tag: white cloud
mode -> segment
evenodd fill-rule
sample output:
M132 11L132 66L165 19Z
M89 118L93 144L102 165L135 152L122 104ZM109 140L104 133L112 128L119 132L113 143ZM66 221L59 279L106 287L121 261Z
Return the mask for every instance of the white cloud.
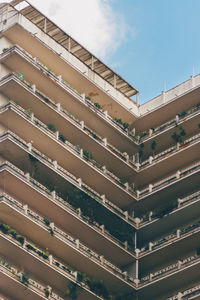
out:
M111 4L111 0L39 0L30 0L30 3L40 10L49 17L65 31L84 46L95 55L103 59L108 58L113 53L126 37L129 30L121 15L117 14L112 8Z

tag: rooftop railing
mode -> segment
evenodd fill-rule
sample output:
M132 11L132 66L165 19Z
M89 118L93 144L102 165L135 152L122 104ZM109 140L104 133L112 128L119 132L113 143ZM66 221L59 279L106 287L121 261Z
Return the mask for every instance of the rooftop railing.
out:
M54 224L53 224L52 228L45 223L45 219L33 211L28 208L28 206L24 206L23 204L4 193L0 196L0 197L3 201L10 205L25 216L27 216L38 224L44 229L44 228L48 230L52 229L52 234L60 240L68 245L69 245L77 250L99 265L107 270L108 270L116 276L124 280L125 276L122 271L122 270L117 267L107 260L105 259L101 260L101 255L99 255L79 241L63 231ZM132 280L127 274L126 278L127 277L128 282L133 282L133 278ZM26 246L28 242L26 240L25 245ZM59 265L63 265L60 263L59 261Z

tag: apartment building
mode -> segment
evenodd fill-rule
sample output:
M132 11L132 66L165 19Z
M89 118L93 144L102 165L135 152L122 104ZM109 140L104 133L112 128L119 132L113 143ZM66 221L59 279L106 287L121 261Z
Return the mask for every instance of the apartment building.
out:
M200 75L192 77L187 81L142 105L138 104L138 90L111 69L25 0L15 0L0 5L0 227L0 299L57 300L69 299L88 300L99 299L122 300L171 300L200 299L200 192L199 188L200 176L199 147L200 133Z

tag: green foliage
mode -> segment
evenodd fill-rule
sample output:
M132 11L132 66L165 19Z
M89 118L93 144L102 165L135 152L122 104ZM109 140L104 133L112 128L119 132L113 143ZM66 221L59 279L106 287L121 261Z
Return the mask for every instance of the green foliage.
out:
M10 47L7 47L3 48L2 52L4 53L5 52L10 49L8 48Z
M85 157L87 161L88 159L88 161L93 159L93 158L92 154L88 151L87 150L83 150L83 154Z
M169 203L166 203L161 206L157 207L153 212L153 215L151 215L155 218L161 218L165 215L169 213L175 208L177 208L178 204L177 200Z
M51 132L56 132L56 128L54 124L53 123L49 123L47 126L49 130L53 131Z
M24 236L17 234L16 237L17 242L18 241L23 245L25 240Z
M156 147L157 144L155 140L153 140L151 144L151 149L154 151Z
M173 135L172 133L171 137L176 143L180 142L181 144L182 140L182 137L186 135L186 134L185 130L181 127L178 128L179 132L177 133L178 132L173 132Z
M98 103L94 103L95 107L96 107L101 110L102 108L102 106Z
M59 139L63 142L65 142L67 140L64 135L60 134L59 135Z
M68 285L67 290L67 295L66 293L67 298L70 297L72 299L77 299L78 295L78 290L77 292L78 286L76 283L72 282L71 281Z
M128 224L108 210L101 204L94 200L89 195L75 187L74 187L72 191L64 194L62 194L62 198L66 199L75 209L80 208L83 215L89 217L90 223L97 222L101 225L104 224L106 229L112 235L118 239L123 242L127 241L130 246L134 246L134 229Z
M179 113L178 114L178 115L180 118L186 116L187 112L184 110Z
M27 286L28 286L29 282L29 274L25 272L23 272L22 275L22 283Z
M32 164L39 162L39 160L32 155L30 154L28 154L29 159Z
M48 218L44 217L43 219L44 223L48 226L50 225L50 222Z

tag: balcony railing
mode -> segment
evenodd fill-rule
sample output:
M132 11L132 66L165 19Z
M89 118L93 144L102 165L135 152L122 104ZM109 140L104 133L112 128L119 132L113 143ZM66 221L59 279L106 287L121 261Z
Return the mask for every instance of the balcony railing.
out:
M14 142L20 143L20 147L21 146L27 151L28 151L33 154L40 160L41 160L51 168L53 167L54 171L60 174L71 183L77 187L78 188L80 188L80 186L77 178L69 172L67 171L59 165L57 164L56 169L52 160L48 157L39 151L31 145L31 149L29 142L28 144L14 133L9 130L1 135L0 134L0 139L3 139L7 137L11 138ZM129 223L131 225L135 225L134 219L119 208L107 199L103 200L102 199L98 193L97 193L83 182L82 181L81 189L97 201L107 207L107 208L125 221Z
M168 186L168 185L176 182L192 173L196 172L200 170L200 162L198 162L180 171L179 171L174 174L167 177L157 182L153 185L152 185L150 190L149 187L139 191L139 196L142 197L146 196L152 193L153 192L157 191L164 187Z
M59 136L58 132L54 133L49 129L47 125L43 123L39 120L32 114L28 111L17 105L13 102L11 101L3 107L1 109L2 111L8 109L12 109L18 113L23 117L33 124L44 133L54 140L55 141L65 147L68 151L72 152L81 159L83 159L86 163L90 165L110 181L115 184L119 187L126 193L127 193L132 196L136 194L135 193L134 189L129 186L128 187L124 184L122 184L120 179L111 172L106 169L103 170L97 167L97 162L93 161L94 160L89 160L83 155L83 151L77 147L78 146L72 144L68 141L63 142L59 137ZM93 190L91 191L97 195L95 196L100 196L98 193Z
M117 267L107 260L105 259L101 260L101 255L99 255L80 242L80 240L77 244L77 239L73 238L73 237L66 233L56 226L54 225L51 227L45 223L45 220L39 215L33 211L31 210L26 206L24 208L23 204L4 193L0 195L1 202L2 201L3 201L8 204L13 208L14 208L18 211L25 216L27 216L32 220L38 224L43 228L48 230L49 231L51 229L52 234L60 240L68 245L69 245L85 255L94 262L109 271L113 274L121 279L133 284L134 282L132 278L127 275L125 276L122 271L122 270ZM62 270L68 270L66 269L70 267L66 265L63 269L62 267L62 263L57 260L58 264ZM26 246L31 243L26 240L24 246ZM42 251L42 250L38 248L36 252L38 253L38 251ZM47 256L46 260L49 257ZM70 273L72 274L72 270Z
M131 254L135 254L134 249L125 243L122 242L109 233L109 231L105 229L101 229L103 228L95 222L91 223L91 222L88 217L83 215L80 211L80 209L75 209L67 202L57 195L55 191L51 192L47 188L31 177L30 176L26 176L26 174L18 168L9 162L5 161L0 165L1 169L5 167L10 169L15 175L24 181L28 184L40 191L43 195L55 203L60 206L60 205L71 214L75 216L89 226L109 240L113 242L120 247Z
M196 191L198 192L192 193L192 194L181 199L182 198L177 199L177 207L172 208L169 213L169 211L168 210L166 214L172 213L179 210L180 208L185 206L189 204L191 204L199 200L200 198L200 191ZM140 220L141 220L140 225L140 227L150 224L152 222L160 219L161 218L153 214L152 213L154 212L149 212L149 213L144 215ZM162 216L165 215L164 213Z
M39 283L31 278L28 279L28 282L24 282L23 277L24 273L15 267L14 267L8 262L3 258L0 258L0 272L1 272L10 277L18 281L22 284L24 284L26 283L25 287L30 290L36 293L41 296L41 298L45 299L46 297L46 292L48 289L48 287L43 285L44 284ZM58 300L64 300L64 299L54 292L51 292L49 298L47 299Z
M149 159L148 159L144 161L140 164L140 169L142 169L167 157L168 157L173 154L178 152L184 148L188 146L190 146L196 143L200 140L200 133L199 133L185 140L184 142L180 143L179 147L176 146L178 145L175 145L165 150L154 156L153 156L151 161L151 163Z
M153 251L162 248L179 240L187 237L196 233L200 231L200 221L198 221L186 226L180 228L167 235L162 237L161 239L155 240L151 242L147 245L143 247L140 251L140 255L149 254Z
M14 45L1 54L0 57L7 55L7 53L14 51L20 52L21 54L25 55L28 60L35 65L38 66L41 71L49 77L67 90L73 96L80 101L85 103L92 111L101 116L105 120L113 125L117 129L137 144L138 144L147 140L151 137L155 136L160 133L181 123L188 119L193 115L199 112L200 108L200 104L193 107L188 110L183 114L179 114L177 120L177 117L165 123L160 125L154 129L149 136L149 131L146 131L141 134L141 136L135 136L129 129L125 129L122 124L119 123L114 119L108 115L108 113L103 111L95 106L95 104L90 101L88 97L83 96L75 89L69 84L65 81L59 76L54 73L46 66L40 62L39 62L37 58L34 58L27 52L18 45Z
M141 287L142 286L148 284L154 281L162 278L168 275L171 275L178 271L184 270L185 268L190 266L194 264L196 264L200 262L200 256L198 255L194 255L178 261L177 262L166 267L160 270L142 278L141 278L139 283Z
M81 94L69 84L65 81L59 76L58 76L54 73L46 66L40 62L39 62L37 58L33 58L32 56L19 46L14 45L14 46L10 48L6 51L4 53L0 54L0 58L1 57L5 56L8 52L16 51L26 56L26 57L31 63L35 65L46 75L54 81L61 87L65 89L67 92L78 100L82 102L91 110L96 114L100 116L108 123L109 123L113 126L124 135L131 139L133 141L137 143L138 142L138 138L129 130L124 129L122 125L117 122L110 116L109 116L107 112L105 112L97 107L95 105L93 102L91 102L89 97L85 97L85 95Z
M197 298L194 296L199 296L200 294L200 285L197 285L193 287L184 291L179 292L179 294L178 294L166 299L167 300L180 300L193 299Z
M140 142L144 142L150 138L154 137L162 132L172 128L182 123L199 113L200 109L200 102L199 104L193 107L188 110L181 116L181 115L171 120L161 125L160 125L153 130L149 136L149 131L143 132L140 137Z

